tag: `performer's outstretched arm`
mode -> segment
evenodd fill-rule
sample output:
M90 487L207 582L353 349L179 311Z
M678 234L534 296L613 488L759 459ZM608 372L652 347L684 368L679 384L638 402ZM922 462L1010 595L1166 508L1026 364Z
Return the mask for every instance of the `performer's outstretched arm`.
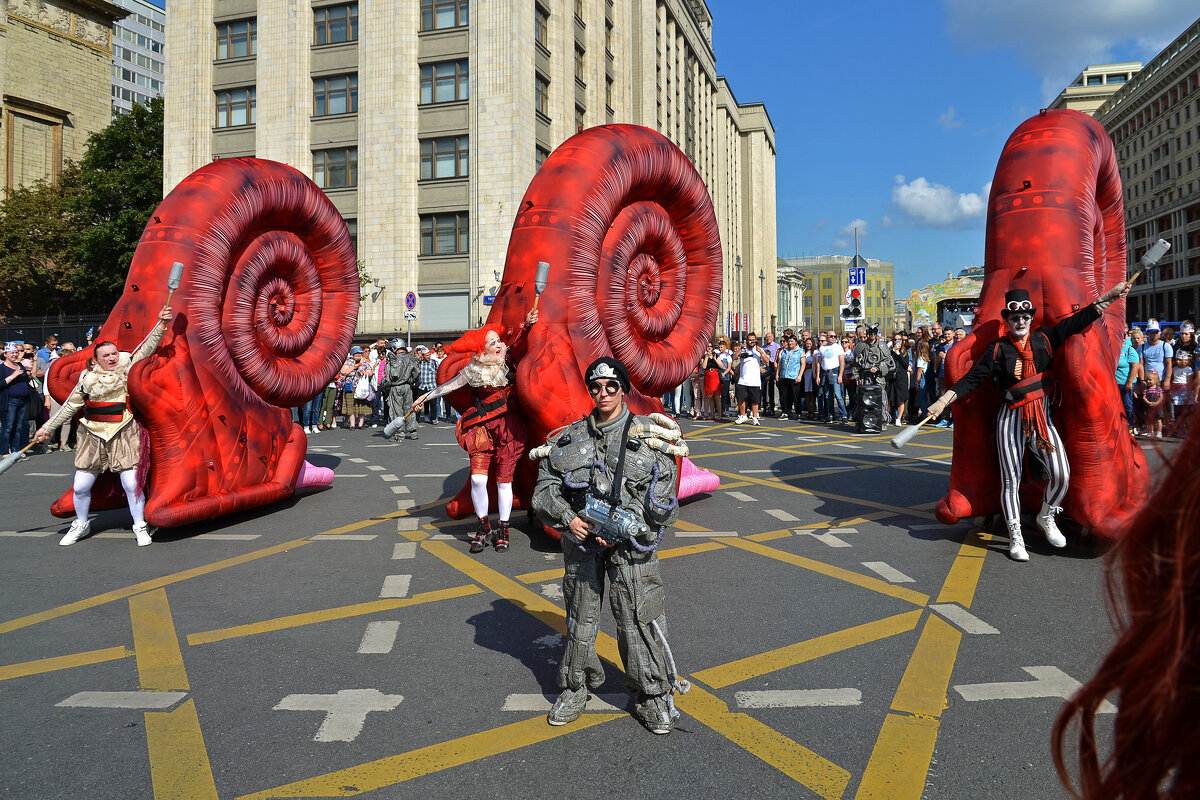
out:
M1102 315L1109 305L1117 299L1127 296L1131 288L1131 284L1122 281L1111 289L1094 302L1084 307L1069 316L1052 328L1042 328L1053 350L1057 349L1066 339L1083 331Z
M969 372L927 408L930 417L940 416L947 406L955 400L968 394L978 387L983 380L992 374L995 366L994 352L996 348L994 344L988 346Z
M420 412L423 405L427 401L441 397L451 393L467 385L467 377L461 370L455 377L420 396L414 403L412 408L414 412Z
M157 324L131 355L131 362L136 362L149 356L156 350L166 332L166 326L173 315L168 306L160 311Z

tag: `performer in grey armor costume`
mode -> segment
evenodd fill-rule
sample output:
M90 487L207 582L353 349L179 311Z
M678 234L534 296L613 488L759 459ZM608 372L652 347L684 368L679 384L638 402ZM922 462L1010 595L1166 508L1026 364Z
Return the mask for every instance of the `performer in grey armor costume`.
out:
M856 433L880 433L888 418L886 383L887 376L894 370L894 362L890 351L884 343L879 340L879 328L871 324L866 331L867 338L865 342L859 342L852 348L852 359L854 376L858 389L855 411Z
M418 369L416 361L411 355L397 353L402 344L399 338L392 340L385 355L385 363L381 389L386 392L385 398L389 424L397 418L407 414L413 403L413 386L418 378ZM409 439L418 439L416 415L410 415L401 422L392 436L392 440L398 442L404 440L406 433Z
M587 367L585 379L597 406L588 416L551 436L546 445L531 452L531 458L542 458L532 504L545 523L563 531L561 543L565 559L564 592L568 618L568 637L558 679L562 693L547 716L550 725L566 725L584 710L589 688L598 688L606 678L595 648L606 574L610 585L610 604L617 623L617 639L629 689L636 693L634 713L653 734L669 734L676 713L671 690L685 691L691 686L677 677L666 635L665 598L656 551L664 528L676 519L676 456L687 454L675 421L662 415L634 416L623 403L630 386L627 368L615 358L600 358ZM616 508L612 521L602 521L595 508L609 509ZM618 497L613 496L613 483L617 481Z

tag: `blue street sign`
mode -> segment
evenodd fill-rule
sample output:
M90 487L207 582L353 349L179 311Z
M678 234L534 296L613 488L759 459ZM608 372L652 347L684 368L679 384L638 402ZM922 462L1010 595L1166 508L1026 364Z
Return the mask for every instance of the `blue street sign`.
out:
M484 305L493 305L496 299L496 295L484 295L483 300Z
M416 306L417 300L415 293L410 291L406 294L405 299L405 305L407 309L411 310L415 310Z
M849 285L864 285L866 282L866 267L852 267L848 269L848 281Z

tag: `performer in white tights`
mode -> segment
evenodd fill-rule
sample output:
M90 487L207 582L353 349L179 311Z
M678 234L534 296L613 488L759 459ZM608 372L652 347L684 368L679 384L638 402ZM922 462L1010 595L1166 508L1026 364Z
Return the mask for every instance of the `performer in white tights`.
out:
M137 469L140 458L139 430L129 409L128 396L129 366L153 353L162 339L172 315L169 307L164 307L153 330L132 354L120 352L114 342L104 341L95 344L89 367L83 372L77 385L56 415L35 432L35 441L47 441L61 425L68 422L82 407L84 414L79 430L75 458L76 471L73 483L73 496L76 518L58 544L72 545L90 533L88 516L91 500L91 490L101 472L117 472L128 500L137 546L152 544L152 530L143 517L145 499L137 487Z

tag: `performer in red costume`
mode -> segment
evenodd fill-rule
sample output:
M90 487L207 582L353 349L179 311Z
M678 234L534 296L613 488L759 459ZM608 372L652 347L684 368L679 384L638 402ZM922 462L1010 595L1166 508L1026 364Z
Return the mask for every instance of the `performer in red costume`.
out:
M1080 333L1095 321L1112 302L1127 295L1132 286L1123 281L1099 298L1052 327L1031 328L1036 311L1027 289L1011 289L1005 293L1005 304L1001 314L1008 328L1008 335L991 342L970 371L928 408L929 417L939 416L949 404L973 391L988 377L993 377L1004 393L1004 402L997 417L996 442L1002 479L1001 506L1010 536L1010 557L1017 561L1028 561L1021 528L1019 491L1024 454L1027 444L1034 445L1033 453L1047 469L1048 481L1041 509L1035 521L1053 547L1065 547L1066 541L1056 524L1055 518L1067 493L1070 469L1062 442L1050 416L1049 381L1045 373L1050 367L1054 352L1070 336Z
M505 328L500 324L492 324L468 332L446 349L453 352L471 353L472 357L455 377L419 397L413 404L412 413L419 413L424 403L468 386L474 391L475 405L460 417L456 425L456 438L470 456L471 498L480 526L470 545L470 553L480 553L491 542L497 552L505 552L510 546L509 522L513 505L513 475L525 445L526 433L524 418L515 404L516 398L510 376L515 376L515 365L524 352L526 332L537 322L539 312L535 309L527 313L509 345L500 337ZM489 520L488 474L494 460L496 469L499 530L493 535Z
M36 432L35 441L42 442L82 409L84 413L75 454L76 472L73 483L73 496L76 518L58 544L65 546L72 545L88 535L91 491L100 472L117 472L126 495L138 547L152 544L152 530L144 518L145 497L138 486L137 474L141 453L139 429L129 408L128 387L129 371L132 364L151 355L161 342L173 313L167 306L159 313L158 323L134 353L122 353L112 341L102 341L93 346L92 364L81 376L78 383L57 414Z

